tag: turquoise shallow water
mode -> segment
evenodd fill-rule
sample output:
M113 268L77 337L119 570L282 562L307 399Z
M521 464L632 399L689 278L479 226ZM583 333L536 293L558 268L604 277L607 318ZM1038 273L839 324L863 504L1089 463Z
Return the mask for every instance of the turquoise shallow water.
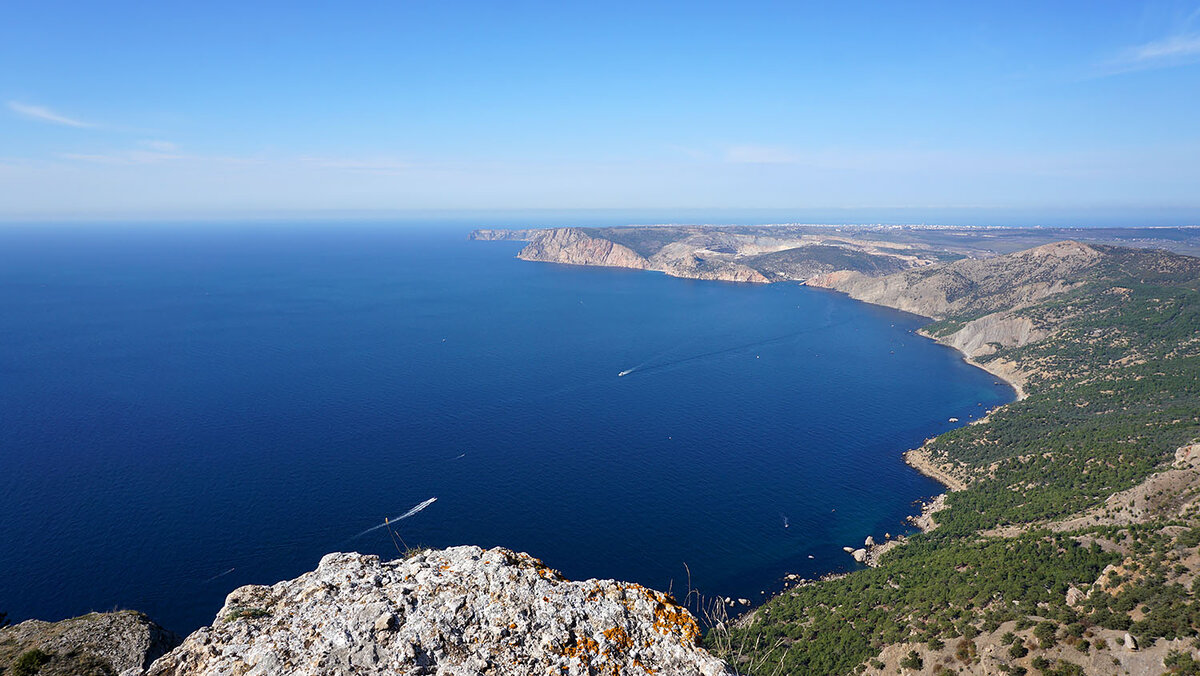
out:
M912 334L922 319L792 284L761 286L680 280L653 273L527 263L513 259L520 243L469 241L460 227L279 226L61 227L0 230L0 543L0 608L14 617L55 619L91 610L138 608L180 633L210 621L227 593L240 584L272 582L311 570L325 552L350 549L395 555L386 530L353 536L434 496L438 500L400 524L404 541L436 546L470 543L530 551L572 578L615 577L681 593L688 583L706 593L760 599L790 571L807 577L854 567L840 547L899 530L915 499L939 492L939 486L903 465L901 451L1011 398L1012 391L945 348Z

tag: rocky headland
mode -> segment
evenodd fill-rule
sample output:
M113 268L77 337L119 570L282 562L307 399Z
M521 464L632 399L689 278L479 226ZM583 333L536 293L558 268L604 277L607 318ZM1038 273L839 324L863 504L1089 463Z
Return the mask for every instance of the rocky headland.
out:
M659 271L674 277L708 280L756 283L803 279L821 273L844 269L864 270L880 274L931 264L938 256L923 248L910 245L850 237L834 232L809 232L788 228L726 229L694 226L662 226L621 228L582 228L572 227L525 230L475 230L470 237L477 240L512 240L529 242L517 255L524 260Z
M758 283L809 280L827 275L844 276L852 273L876 279L897 273L964 259L981 260L1066 240L1087 240L1084 244L1153 246L1188 253L1200 252L1200 229L1086 229L889 226L779 225L741 226L658 225L611 227L559 227L524 229L480 229L470 233L470 239L523 241L529 244L517 255L525 260L570 264L651 270L682 278Z
M210 626L199 629L182 642L136 612L94 614L57 623L29 621L0 631L0 674L16 669L19 661L36 666L28 673L151 676L440 674L445 676L542 674L717 675L733 673L726 664L700 647L701 631L692 615L667 595L638 585L607 580L569 581L534 557L508 550L465 546L416 552L394 562L354 553L327 554L313 572L269 586L247 586L232 591Z

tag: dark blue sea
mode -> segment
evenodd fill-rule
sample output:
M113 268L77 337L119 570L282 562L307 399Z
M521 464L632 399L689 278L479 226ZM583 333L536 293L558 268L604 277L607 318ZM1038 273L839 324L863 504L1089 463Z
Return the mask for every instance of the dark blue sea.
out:
M916 500L940 489L902 463L901 452L1012 397L1010 389L913 331L923 319L789 283L763 286L681 280L655 273L531 263L515 260L520 242L470 242L464 227L276 225L32 226L0 229L0 609L14 619L58 619L93 610L136 608L181 634L211 621L227 593L242 584L275 582L311 570L325 552L355 549L394 558L397 546L384 528L354 536L436 496L427 508L397 524L406 544L500 546L531 552L572 579L608 576L682 594L689 584L705 593L762 600L788 572L807 577L855 567L841 547L900 531Z

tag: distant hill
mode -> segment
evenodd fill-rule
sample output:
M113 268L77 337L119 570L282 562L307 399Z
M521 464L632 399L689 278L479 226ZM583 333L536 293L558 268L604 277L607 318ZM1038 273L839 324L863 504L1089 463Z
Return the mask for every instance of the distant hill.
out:
M672 225L595 228L572 227L510 230L476 230L470 237L481 240L507 239L529 242L518 257L531 261L655 270L677 277L758 283L805 280L839 271L851 271L874 277L965 258L985 259L1061 240L1080 240L1092 245L1126 244L1200 255L1200 228L1088 229L891 227L887 226L676 226Z

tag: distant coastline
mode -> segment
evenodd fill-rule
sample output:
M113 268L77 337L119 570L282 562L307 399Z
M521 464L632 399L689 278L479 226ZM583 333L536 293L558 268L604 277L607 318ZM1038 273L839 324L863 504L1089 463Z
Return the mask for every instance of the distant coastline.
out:
M962 325L940 335L925 329L939 321L932 314L945 314L945 302L932 296L870 287L870 283L888 275L901 276L905 270L916 272L957 259L996 256L995 246L1009 247L1040 243L1056 257L1064 254L1053 240L1067 232L985 228L936 229L859 226L782 226L736 227L688 226L626 227L622 228L567 228L475 230L469 237L480 240L513 240L529 242L516 257L530 261L649 270L692 279L765 283L788 281L841 293L859 301L912 313L927 319L927 325L914 333L957 351L965 363L981 369L1012 389L1014 399L987 412L1026 398L1025 384L1028 374L1011 361L979 359L989 353L988 344L1021 344L1037 337L1027 323L1007 317L982 319L978 324ZM918 473L943 485L948 493L966 489L970 480L934 460L928 449L931 438L919 447L902 452L903 461ZM946 507L945 493L940 493L907 520L924 532L937 527L933 514ZM905 542L903 538L866 547L865 558L854 558L875 566L883 553ZM972 241L982 231L989 231L990 237ZM970 424L987 424L987 415ZM1077 253L1067 246L1065 256ZM1107 231L1105 237L1121 237ZM1014 243L997 242L1007 237Z
M656 226L605 229L569 228L474 230L470 239L522 241L530 243L517 254L520 260L587 266L614 267L663 272L672 276L704 280L766 283L790 281L847 295L853 300L913 313L927 320L927 326L938 321L909 304L863 298L837 287L850 275L869 273L889 273L933 265L945 253L928 246L881 241L881 229L869 227L856 229L831 226L698 227ZM1024 376L1010 363L981 361L950 339L919 329L916 334L957 351L965 363L988 373L1014 390L1014 401L1025 399ZM952 492L965 489L968 483L934 461L925 448L932 439L918 448L904 451L901 456L908 466ZM908 522L925 532L937 527L932 515L946 506L943 492L922 505L921 513L908 517ZM883 553L906 542L903 537L867 547L854 558L874 566ZM921 230L923 235L941 234L941 230ZM848 265L851 269L831 270L835 265ZM773 256L762 256L763 251L777 251ZM986 416L973 423L986 422Z

